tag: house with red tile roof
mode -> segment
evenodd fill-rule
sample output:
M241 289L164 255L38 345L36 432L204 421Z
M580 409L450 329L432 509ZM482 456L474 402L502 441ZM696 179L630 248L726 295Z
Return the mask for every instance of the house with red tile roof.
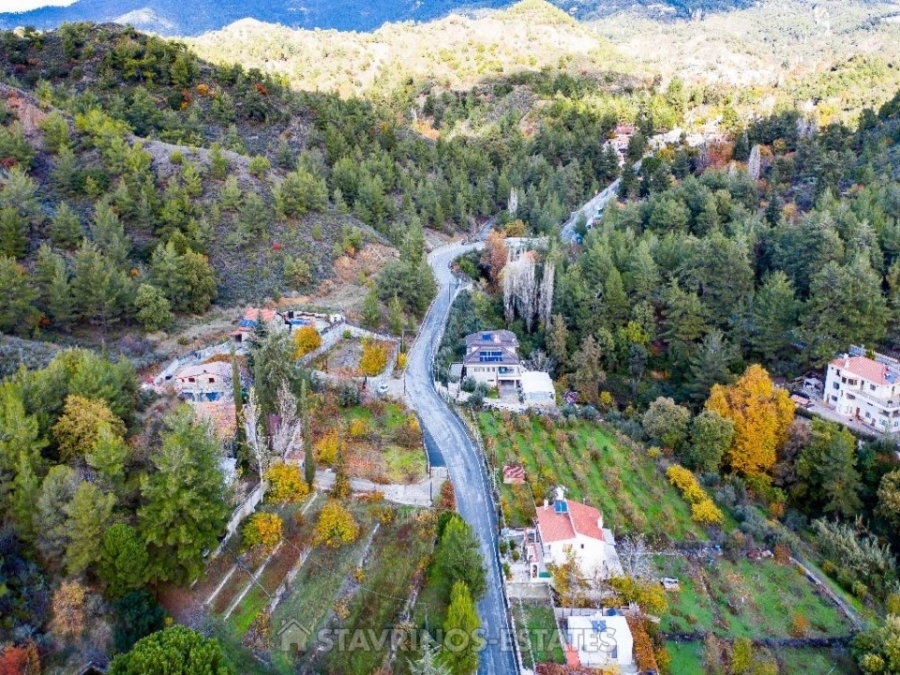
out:
M583 573L590 579L598 575L604 578L610 576L610 548L607 544L607 535L604 531L602 514L597 508L571 500L565 499L563 488L557 488L553 503L544 502L543 506L537 507L536 526L535 530L537 549L540 554L542 566L546 568L549 564L560 565L565 563L570 552L573 553Z
M249 342L252 338L253 332L260 322L270 326L284 326L288 325L285 316L280 312L274 309L250 307L245 310L237 328L230 335L235 342L242 344Z
M866 355L863 349L854 347L849 353L840 355L827 366L824 396L825 403L841 415L857 421L883 433L900 433L900 361L880 354Z

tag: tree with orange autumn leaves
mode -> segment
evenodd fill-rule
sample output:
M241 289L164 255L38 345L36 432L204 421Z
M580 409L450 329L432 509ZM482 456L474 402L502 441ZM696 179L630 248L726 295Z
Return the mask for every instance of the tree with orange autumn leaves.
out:
M787 440L789 428L794 417L794 405L786 390L775 388L766 370L758 364L750 366L734 384L726 386L718 385L713 386L705 407L734 422L734 437L724 456L725 467L736 473L745 476L763 475L770 473L776 462L777 451Z
M502 232L493 229L487 236L485 247L482 257L482 263L488 270L489 279L494 290L498 288L502 271L507 262L508 258L505 242L506 235Z

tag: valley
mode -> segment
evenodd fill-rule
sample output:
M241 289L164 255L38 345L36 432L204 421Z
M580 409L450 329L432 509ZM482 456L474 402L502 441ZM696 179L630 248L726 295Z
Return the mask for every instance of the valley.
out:
M0 35L0 672L22 674L386 673L429 675L602 673L884 675L900 672L900 535L900 71L890 3L706 2L568 4L333 6L200 7L181 25L174 6L109 7L99 0L81 0L70 7L38 10L41 21ZM66 13L134 25L78 21L44 31Z

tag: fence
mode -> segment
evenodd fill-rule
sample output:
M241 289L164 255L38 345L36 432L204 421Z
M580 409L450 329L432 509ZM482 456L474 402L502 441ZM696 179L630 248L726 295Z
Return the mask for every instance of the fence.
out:
M237 507L233 513L231 518L226 527L226 535L212 555L210 556L210 560L214 560L219 556L231 537L236 531L243 519L253 513L257 506L263 500L264 488L262 481L239 507Z

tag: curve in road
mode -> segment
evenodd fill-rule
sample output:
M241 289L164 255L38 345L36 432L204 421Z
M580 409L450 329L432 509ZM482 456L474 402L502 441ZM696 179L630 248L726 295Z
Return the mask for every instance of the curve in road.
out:
M518 673L515 655L509 641L509 621L497 548L498 521L490 486L481 455L460 421L440 397L434 387L433 374L433 357L441 338L457 285L449 266L456 257L481 246L477 243L449 245L433 251L428 257L439 287L438 294L427 313L417 340L410 351L405 377L408 402L418 413L424 428L441 450L454 485L459 513L472 527L479 540L487 571L487 593L478 606L483 633L487 643L482 651L478 672L487 675L501 675Z

